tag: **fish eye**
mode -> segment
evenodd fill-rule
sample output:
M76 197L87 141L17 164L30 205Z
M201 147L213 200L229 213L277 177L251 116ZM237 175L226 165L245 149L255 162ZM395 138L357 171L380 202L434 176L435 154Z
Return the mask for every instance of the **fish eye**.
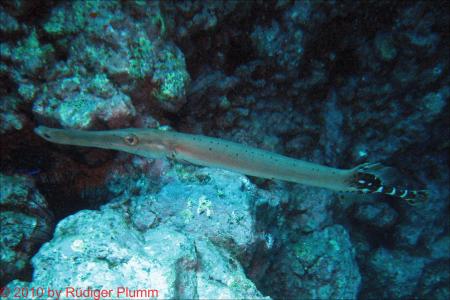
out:
M139 142L139 140L137 136L133 134L129 134L131 135L128 135L124 137L124 141L127 145L134 146L138 144Z

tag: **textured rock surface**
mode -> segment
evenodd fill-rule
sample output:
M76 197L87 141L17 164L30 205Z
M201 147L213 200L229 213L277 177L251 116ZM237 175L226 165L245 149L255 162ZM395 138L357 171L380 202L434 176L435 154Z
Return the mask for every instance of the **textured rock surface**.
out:
M118 1L72 1L60 3L49 9L47 18L39 27L39 31L35 28L27 29L28 33L19 40L15 40L11 35L2 45L2 70L12 83L19 86L20 97L34 102L33 112L37 119L47 124L73 128L82 128L105 127L114 128L129 125L135 115L135 108L130 99L138 103L142 102L150 106L154 105L167 111L176 112L186 103L186 93L190 78L187 72L183 53L172 43L163 39L158 27L162 21L157 2L147 5L137 2L122 4ZM20 120L17 116L1 112L2 132L12 128L20 129ZM2 30L7 33L19 30L13 23ZM131 14L139 11L142 22L134 22ZM5 18L15 19L2 10ZM38 79L46 77L46 81L42 84ZM140 110L144 109L148 112L148 107L140 106ZM58 52L55 58L55 47Z
M448 299L449 295L449 162L449 50L450 6L448 1L393 2L387 1L84 1L48 2L11 0L0 2L0 132L2 140L1 170L9 174L35 173L37 185L58 215L64 217L80 209L96 207L113 196L128 209L130 226L142 233L164 226L196 236L200 230L220 249L207 252L221 260L229 254L240 259L248 275L265 294L283 299L295 291L304 295L386 298L390 297ZM171 164L166 160L147 160L122 154L100 150L51 145L35 137L32 128L41 125L102 129L132 126L162 128L211 135L332 166L347 168L368 161L380 161L402 171L396 174L383 176L386 182L413 188L428 188L432 195L425 205L412 207L392 197L343 195L341 202L332 192L251 178L261 189L256 189L254 216L240 221L237 201L246 201L243 195L214 190L221 184L208 181L208 176L194 176L196 168ZM341 265L330 257L329 270L339 269L339 273L314 272L314 279L303 278L304 285L298 285L298 276L290 270L293 260L306 265L306 260L297 258L293 246L308 238L321 242L324 229L338 227L336 223L343 225L356 251L355 255L362 278L359 297L355 283L346 290L325 278L340 278L352 260ZM236 189L225 173L215 177ZM284 280L278 285L269 285L280 273ZM347 251L337 254L349 258L347 242L339 240ZM208 289L213 295L216 286L210 282Z
M18 277L22 277L29 266L31 257L42 243L50 239L52 227L52 216L48 210L46 201L36 189L28 177L12 176L8 176L0 174L0 231L1 235L0 242L0 284L2 286L11 280Z
M274 274L264 282L264 288L273 289L278 294L282 294L289 298L316 299L356 299L358 293L361 281L361 276L354 255L354 250L352 246L347 232L342 226L334 225L301 237L297 242L287 247L279 253L280 259L268 271Z
M128 96L116 90L105 76L98 76L94 78L84 79L81 75L70 78L65 78L54 83L56 88L52 91L39 95L33 106L33 111L37 118L43 122L50 124L57 124L67 128L77 128L84 129L93 127L94 125L105 124L111 128L122 126L128 123L135 114L135 109ZM99 86L91 87L98 83ZM90 88L93 92L89 92Z
M393 298L397 299L409 296L415 292L426 261L426 260L420 257L415 257L400 251L390 251L386 249L380 248L371 257L368 263L369 269L367 274L371 284L370 290L373 290L367 294L363 293L364 297L372 297L375 295L382 295L383 298Z
M384 228L391 227L395 222L398 217L398 213L394 210L387 204L382 202L378 202L374 203L369 203L357 204L354 213L354 218L361 222L374 227L382 229Z
M78 287L82 289L115 289L125 284L130 289L157 289L160 298L212 298L216 299L253 298L262 298L261 294L247 277L237 257L245 258L245 253L250 253L256 242L256 234L252 209L256 194L255 187L244 177L227 172L211 170L202 170L202 172L194 174L192 178L203 178L202 182L184 183L178 182L168 183L157 195L143 195L132 198L121 196L111 203L102 207L100 211L82 211L66 218L57 225L53 239L44 245L33 259L34 273L30 286L50 286L63 289L68 286ZM9 286L16 286L19 282L12 282Z

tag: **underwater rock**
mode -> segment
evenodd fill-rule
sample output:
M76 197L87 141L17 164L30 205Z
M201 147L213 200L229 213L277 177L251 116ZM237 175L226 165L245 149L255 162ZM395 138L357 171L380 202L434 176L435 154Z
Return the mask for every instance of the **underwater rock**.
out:
M183 52L175 46L167 43L157 54L157 59L154 66L154 70L153 74L147 76L151 77L151 81L156 87L152 93L156 100L158 105L163 109L170 112L177 112L186 102L186 95L190 80L190 76L186 69L186 65Z
M445 259L450 260L450 236L446 235L448 236L444 236L437 240L432 244L430 246L431 253L431 257L434 259Z
M299 233L305 234L320 230L327 226L333 225L332 214L329 208L331 203L334 198L332 192L322 189L311 189L307 187L298 185L294 187L293 198L289 204L289 214L294 216L290 219L291 224L290 226L294 236L298 236Z
M208 240L206 236L201 237L203 229L199 228L197 232L180 230L168 222L144 231L129 221L130 215L126 202L114 202L104 206L98 211L81 211L64 219L57 225L53 239L44 245L33 259L34 271L32 286L50 286L54 289L64 289L68 287L76 287L82 289L112 289L115 293L119 287L126 287L131 290L140 289L148 289L157 290L159 298L174 298L263 298L255 286L246 276L239 262L225 249ZM60 298L70 298L64 295Z
M205 105L208 106L208 113L212 116L217 110L226 111L230 110L232 108L232 104L229 100L226 95L238 85L239 79L234 76L226 76L223 72L210 70L205 70L205 72L199 75L195 82L192 83L189 92L190 104L193 109L198 105L198 110L203 111Z
M17 34L23 29L15 18L6 11L1 8L0 9L0 19L4 21L0 23L0 32L1 34L10 35ZM3 48L3 45L1 45L2 47ZM3 49L2 50L3 53Z
M450 260L439 260L428 265L424 268L421 279L420 283L416 289L414 296L418 298L427 299L445 300L450 298L450 270L449 268Z
M424 226L421 224L416 226L410 223L411 224L399 224L395 229L394 235L395 239L394 241L396 245L400 247L404 247L412 249L417 245L424 231Z
M304 50L302 46L304 32L297 26L287 26L288 30L287 32L280 29L280 24L273 20L271 25L266 27L256 26L255 30L251 33L251 39L259 55L272 64L284 71L286 73L281 72L275 73L273 76L276 81L280 82L288 79L298 73L300 64ZM288 20L287 23L291 23Z
M253 203L258 196L255 187L249 183L248 179L244 176L223 170L203 168L188 176L196 181L188 182L173 181L164 186L155 197L155 201L145 209L156 211L162 224L167 224L196 238L206 238L219 245L245 262L249 259L248 255L251 253L257 238L254 228L255 222L252 212Z
M38 7L43 5L32 1L22 0L13 0L11 1L5 1L1 3L2 5L8 13L15 17L21 17L32 14L33 10L34 10Z
M361 282L361 277L358 266L355 260L354 250L347 232L341 225L334 225L307 235L302 235L296 243L291 245L286 245L284 250L278 254L279 260L275 262L268 271L271 275L269 279L263 283L266 289L270 289L273 295L282 294L285 298L300 299L356 299Z
M91 88L98 77L89 80L80 76L70 78L66 78L58 80L52 84L52 89L48 89L38 97L33 106L33 112L38 119L47 124L58 124L65 128L73 128L88 129L99 125L99 121L102 124L107 124L109 128L123 127L130 123L135 114L135 109L131 101L130 97L113 88L106 77L103 77L102 87Z
M0 173L0 250L0 286L15 278L22 277L29 267L31 257L42 243L50 239L53 222L53 218L47 207L47 203L41 194L34 187L29 178L18 176L7 176Z
M208 70L203 73L199 75L195 82L193 82L189 91L189 96L200 97L221 96L225 95L237 85L239 80L237 77L230 76L226 76L223 72L217 71Z
M26 117L22 114L17 112L18 108L22 101L20 99L13 97L0 97L0 101L2 101L2 105L0 107L0 134L8 133L9 132L22 129L26 121Z
M160 3L163 14L163 20L166 25L168 30L179 39L185 38L201 31L213 30L227 17L233 16L232 13L239 9L244 10L246 7L246 1L190 1L179 2L177 1L163 1Z
M378 55L379 55L382 60L389 61L393 60L397 54L397 50L395 46L394 40L391 34L382 33L378 33L374 40L374 44Z
M354 218L361 222L380 229L391 227L395 222L397 220L398 214L396 211L387 204L382 202L375 202L373 203L366 203L356 204L356 207L354 211Z
M196 243L196 248L200 257L197 276L197 289L199 299L238 299L242 297L250 299L271 299L268 297L263 297L261 293L256 289L253 282L248 279L240 263L228 252L210 242L203 240L198 240Z
M155 182L139 175L126 172L121 175L117 173L108 180L108 187L117 196L115 202L129 199L129 191L135 194L131 199L129 217L132 225L138 230L143 232L159 226L168 226L189 235L194 239L206 238L231 253L241 261L244 265L249 263L257 242L261 241L261 234L256 231L256 222L254 212L256 200L260 206L269 201L276 201L278 196L259 192L245 176L227 171L218 169L203 168L197 169L187 166L178 165L163 175L165 179ZM262 224L277 216L269 216L264 220L258 220Z
M156 105L165 110L176 112L186 103L186 92L190 79L186 66L183 53L173 44L164 40L158 20L162 20L157 3L150 3L146 6L141 6L142 11L136 13L138 3L132 4L123 4L132 10L123 9L120 1L72 1L60 3L52 9L48 20L43 27L48 34L57 39L60 49L64 50L67 59L64 63L78 74L84 69L88 70L88 77L104 76L106 81L110 80L120 92L132 97L137 101ZM76 35L69 42L63 35ZM57 78L64 79L61 73ZM137 22L134 18L141 19ZM100 85L99 89L105 88Z
M369 149L368 156L374 160L382 160L391 156L395 153L401 153L417 145L430 144L428 132L433 131L432 124L444 117L445 112L443 99L449 96L445 88L448 80L442 71L442 64L448 64L447 46L438 33L448 26L448 16L444 16L443 10L429 3L418 2L404 7L391 7L392 11L387 15L390 19L386 27L376 31L374 38L368 43L362 43L356 52L360 63L358 67L362 73L361 78L355 78L356 84L348 81L342 85L354 85L354 91L342 87L339 92L345 102L357 101L350 110L359 110L358 117L352 120L351 130L363 148Z
M436 27L445 26L445 23L449 21L444 18L436 18L436 11L430 11L425 2L418 2L414 5L411 5L400 11L395 27L400 33L404 49L411 53L413 52L420 53L425 56L433 55L437 49L440 41L440 36ZM448 9L448 3L444 4L444 2L440 5L433 6L438 10L446 10L445 5Z
M10 49L6 55L2 53L2 59L5 59L11 62L13 68L19 73L21 77L27 78L36 78L43 74L53 63L55 59L55 48L50 44L41 44L37 31L33 29L30 34L22 39L17 41L14 45L10 45Z
M384 248L380 248L371 255L368 261L366 276L367 283L365 286L367 290L362 291L361 297L366 298L380 297L390 299L409 298L415 296L415 292L424 268L427 259L420 257L410 255L404 251L398 250L391 251Z
M267 283L264 291L275 297L345 297L337 285L323 279L328 273L314 270L313 277L298 274L306 259L299 259L290 248L308 237L319 240L322 232L337 221L347 225L355 245L362 278L361 298L384 298L404 294L408 297L447 299L449 294L448 255L449 141L449 48L448 29L450 25L448 1L232 1L40 1L13 0L0 2L0 78L0 102L0 133L17 132L19 146L4 145L8 149L28 151L32 122L55 126L102 129L132 126L156 128L162 123L182 131L215 136L335 167L349 168L366 161L382 161L405 171L404 181L408 188L425 187L434 194L424 206L412 207L403 202L392 202L386 197L356 197L339 207L332 192L292 188L289 184L260 180L255 181L267 190L250 189L233 195L214 189L221 185L208 175L194 176L193 168L173 166L165 160L142 162L144 173L132 168L103 185L104 177L93 172L84 181L93 181L96 188L108 189L116 196L115 209L125 207L128 226L140 236L169 227L166 232L188 249L181 260L199 265L200 258L193 256L191 235L197 248L210 249L197 239L203 231L215 248L211 257L237 257L257 284ZM86 153L84 161L110 160L112 152L71 150L42 143L42 152L59 151L59 155L42 156L42 160L55 160L59 170L69 169L79 173L77 163L67 164L63 157ZM219 297L216 291L225 279L201 284L210 296ZM392 264L409 271L417 289L404 281ZM257 206L257 216L245 211L252 201L269 203L271 196L276 204ZM229 186L246 178L216 174ZM194 286L190 267L186 267L182 285ZM132 163L126 153L117 155L128 159L115 165L125 169ZM190 298L202 293L191 289L177 294ZM53 192L67 188L54 179ZM430 263L424 266L421 278L417 274L426 256ZM229 211L225 201L228 197L244 204L232 203ZM342 266L325 255L332 268ZM281 197L295 199L291 203L280 201ZM351 246L341 255L347 260ZM201 269L196 269L198 287ZM356 292L349 293L348 298L358 297ZM340 278L344 271L332 275ZM231 292L222 293L231 299Z
M18 23L14 18L5 12L4 7L0 4L0 21L0 33L2 36L2 40L0 44L0 75L2 79L0 96L2 104L0 110L1 120L0 133L10 132L9 131L22 129L30 121L30 117L27 113L31 104L37 93L42 83L40 81L55 62L55 50L52 44L45 41L39 36L39 32L35 27L30 27L22 22ZM14 1L7 1L10 5Z

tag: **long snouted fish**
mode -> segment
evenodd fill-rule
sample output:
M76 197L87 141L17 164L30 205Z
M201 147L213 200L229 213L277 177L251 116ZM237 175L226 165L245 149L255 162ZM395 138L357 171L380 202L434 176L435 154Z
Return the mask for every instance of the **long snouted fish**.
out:
M427 192L423 190L410 190L384 185L379 171L383 165L366 163L351 169L339 169L288 157L268 151L217 138L155 129L143 129L133 128L103 131L88 131L68 129L57 129L40 126L35 129L35 133L50 142L62 144L118 150L149 158L168 158L197 165L225 169L247 175L270 179L276 179L329 189L342 192L380 193L400 198L414 204L427 198Z

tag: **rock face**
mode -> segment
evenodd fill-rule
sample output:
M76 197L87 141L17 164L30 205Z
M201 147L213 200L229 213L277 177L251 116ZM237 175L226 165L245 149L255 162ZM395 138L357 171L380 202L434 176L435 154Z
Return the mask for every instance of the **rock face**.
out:
M365 296L370 297L381 294L383 298L387 298L398 299L406 297L416 291L426 260L421 257L416 257L412 256L407 253L399 251L389 251L380 247L369 259L368 265L369 267L368 277L371 278L372 282L376 282L376 286L372 287L371 291Z
M354 213L354 218L362 223L366 224L375 228L384 229L391 227L395 222L398 217L398 213L387 204L382 202L376 202L374 203L364 203L356 205Z
M200 240L175 230L169 226L161 226L141 232L137 230L126 220L126 211L122 208L105 207L100 211L82 211L63 220L56 229L54 239L43 247L33 259L35 271L31 285L42 285L63 288L67 286L78 287L82 289L115 289L124 285L131 290L140 289L158 289L158 296L165 299L192 298L247 298L262 297L251 281L247 279L240 264L226 251L214 245L206 239Z
M11 280L18 277L23 277L26 270L29 266L29 261L31 257L42 243L50 239L52 227L52 216L47 207L47 203L31 182L29 178L18 176L7 176L0 173L0 231L1 235L0 244L0 285L2 286Z
M116 257L138 258L148 267L149 258L167 263L167 269L150 262L150 269L163 271L164 295L176 297L251 297L258 292L244 279L241 266L263 294L276 297L407 298L450 299L449 179L450 97L449 49L450 1L200 1L132 1L108 0L38 1L12 0L0 2L0 173L15 174L37 169L36 185L60 217L94 206L98 211L84 211L70 218L81 218L96 228L89 218L108 224L107 215L119 222L111 227L130 234L130 239L144 247L153 246L157 253L139 252L120 238L104 233L125 255L104 253L108 268L101 264L95 246L82 239L94 236L86 227L79 227L88 234L70 233L84 246L89 244L89 254L74 252L75 262L64 262L60 270L77 267L80 274L67 272L70 282L81 282L84 276L95 279L76 263L124 279L130 265ZM238 175L177 165L165 160L148 160L109 151L54 145L37 138L32 129L37 125L100 130L123 127L173 128L178 131L210 135L331 166L349 168L366 161L381 162L403 171L398 174L381 174L386 183L400 184L407 188L427 188L431 197L426 204L412 207L396 198L378 195L342 195L343 202L332 192L253 178L259 190ZM17 192L1 193L4 254L1 267L6 281L21 273L39 239L38 228L48 233L45 209L36 209L24 199L41 198L34 188L13 176L5 186L22 186L34 197L10 196ZM36 268L51 260L50 248L62 259L59 241L67 241L64 233L60 233L35 260ZM165 234L185 248L167 249L151 239L165 240ZM35 282L59 280L36 269ZM68 218L60 224L72 229ZM144 268L131 278L150 272ZM21 199L19 208L10 199ZM172 272L183 275L173 279Z
M288 298L311 299L356 299L359 291L361 281L361 277L358 266L355 259L355 253L348 234L342 226L334 225L301 237L297 242L287 247L279 254L280 258L275 265L270 268L269 272L274 274L269 281L264 282L264 287L274 289L275 293L283 294Z
M100 126L115 128L130 124L135 116L137 102L140 110L148 112L148 107L154 107L171 112L177 112L186 102L186 91L189 85L190 77L186 70L184 54L172 43L164 38L164 22L157 2L151 3L132 1L124 5L119 1L95 1L62 2L50 8L39 28L22 26L12 14L17 14L8 2L0 11L2 22L0 26L0 33L7 38L1 44L1 56L0 73L8 78L8 83L17 87L17 95L9 95L16 102L32 108L35 117L43 123L65 127L86 129ZM16 104L8 104L8 109L0 108L0 133L21 129L27 120L20 114ZM22 14L33 14L29 6L24 5ZM142 23L133 21L132 14L139 14ZM4 25L3 17L10 22Z
M259 196L255 187L244 177L228 172L206 169L194 174L192 178L202 178L189 183L177 181L172 182L164 186L159 193L153 195L121 196L97 211L81 211L62 220L57 226L52 240L44 245L32 261L35 271L30 286L49 286L63 289L68 286L83 289L115 289L124 285L131 290L140 289L154 289L158 291L158 297L166 299L187 299L202 298L225 299L247 299L264 297L247 277L239 260L248 260L258 241L254 218L252 213L257 196L261 202L265 196ZM18 281L10 283L10 287L19 285Z

